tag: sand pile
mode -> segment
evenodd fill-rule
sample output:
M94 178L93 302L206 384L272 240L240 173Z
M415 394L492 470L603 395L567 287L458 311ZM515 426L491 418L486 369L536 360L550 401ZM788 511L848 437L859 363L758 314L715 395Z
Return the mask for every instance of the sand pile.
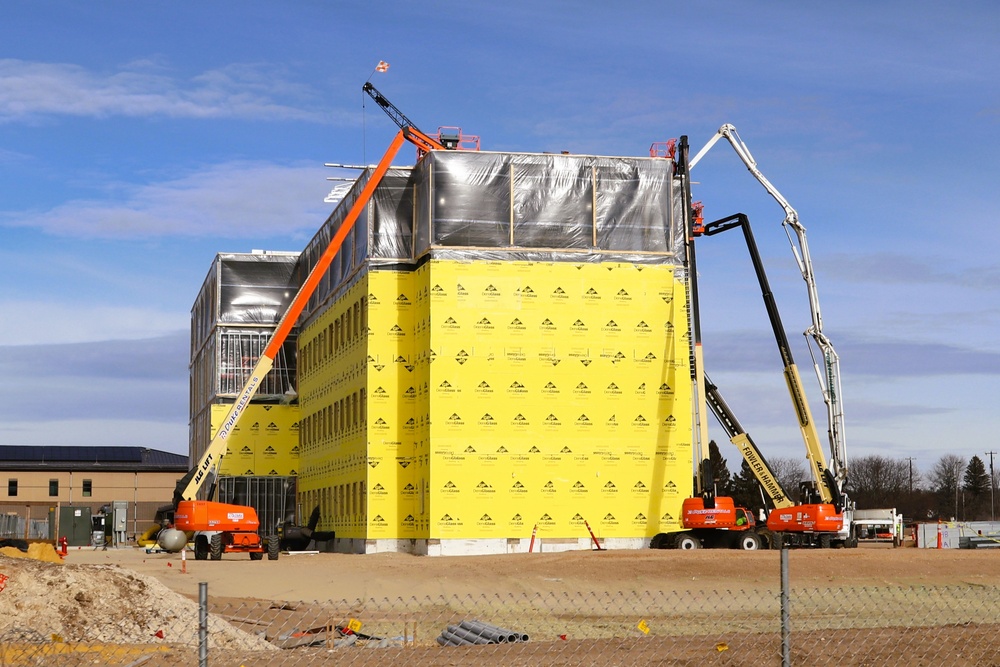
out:
M32 543L28 545L28 552L22 551L14 547L9 546L0 548L0 554L13 558L28 558L53 563L63 563L62 559L51 544L45 543Z
M58 565L25 557L20 557L12 558L0 555L0 574L8 577L0 594L0 639L7 633L30 632L46 637L57 635L67 642L130 644L166 643L198 646L198 605L170 590L158 581L112 565ZM238 630L222 619L209 616L209 647L243 650L277 650L262 638Z

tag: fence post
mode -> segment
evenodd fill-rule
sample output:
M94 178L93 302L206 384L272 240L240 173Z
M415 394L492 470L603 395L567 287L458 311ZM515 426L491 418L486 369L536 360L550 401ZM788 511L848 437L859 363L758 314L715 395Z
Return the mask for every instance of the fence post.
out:
M782 667L791 667L790 648L790 636L791 632L790 621L789 580L788 555L788 548L783 544L780 552L781 622L781 643Z
M208 667L208 596L207 592L208 586L208 582L199 582L199 667Z

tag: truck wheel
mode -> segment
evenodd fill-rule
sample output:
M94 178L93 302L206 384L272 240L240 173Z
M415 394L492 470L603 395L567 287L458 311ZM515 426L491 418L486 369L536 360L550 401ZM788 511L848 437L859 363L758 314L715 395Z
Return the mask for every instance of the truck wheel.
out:
M665 549L669 548L669 535L665 533L659 533L652 538L650 544L650 548L655 549Z
M767 542L770 550L779 550L783 548L784 535L780 532L776 532L768 531L767 536Z
M209 549L210 551L211 560L221 560L223 551L221 534L218 533L211 536Z
M207 560L209 555L208 550L208 544L206 538L201 536L195 538L194 553L196 560Z
M740 536L737 542L737 548L744 550L758 550L761 546L761 542L760 537L755 533L751 532L747 532Z
M280 553L280 544L277 536L273 536L267 539L267 554L269 560L278 560Z
M831 548L831 534L821 534L819 537L819 547L823 549L827 549Z
M263 552L250 552L249 555L250 555L250 559L254 561L257 561L262 559L264 554Z
M678 535L676 539L676 548L682 550L693 550L701 548L701 543L694 535L685 532Z

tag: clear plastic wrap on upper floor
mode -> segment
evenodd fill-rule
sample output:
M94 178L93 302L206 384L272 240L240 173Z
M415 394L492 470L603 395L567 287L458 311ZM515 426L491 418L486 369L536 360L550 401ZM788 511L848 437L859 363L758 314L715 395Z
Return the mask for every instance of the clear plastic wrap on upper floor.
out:
M497 259L539 261L674 263L682 256L684 240L682 191L674 175L674 160L663 158L453 151L431 151L413 168L390 168L356 223L307 308L306 315L317 310L364 265L411 264L426 256L452 259ZM318 259L355 202L372 171L365 171L303 252L299 268L301 282Z
M274 327L287 309L299 286L295 271L299 254L292 252L270 252L257 251L250 253L218 253L192 307L192 356L208 338L217 325L258 325Z

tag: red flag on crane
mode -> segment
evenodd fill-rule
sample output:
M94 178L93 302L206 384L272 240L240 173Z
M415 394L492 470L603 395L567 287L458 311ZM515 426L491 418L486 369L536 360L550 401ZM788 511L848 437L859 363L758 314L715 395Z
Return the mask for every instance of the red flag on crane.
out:
M381 59L375 69L379 72L385 72L389 69L389 64Z

